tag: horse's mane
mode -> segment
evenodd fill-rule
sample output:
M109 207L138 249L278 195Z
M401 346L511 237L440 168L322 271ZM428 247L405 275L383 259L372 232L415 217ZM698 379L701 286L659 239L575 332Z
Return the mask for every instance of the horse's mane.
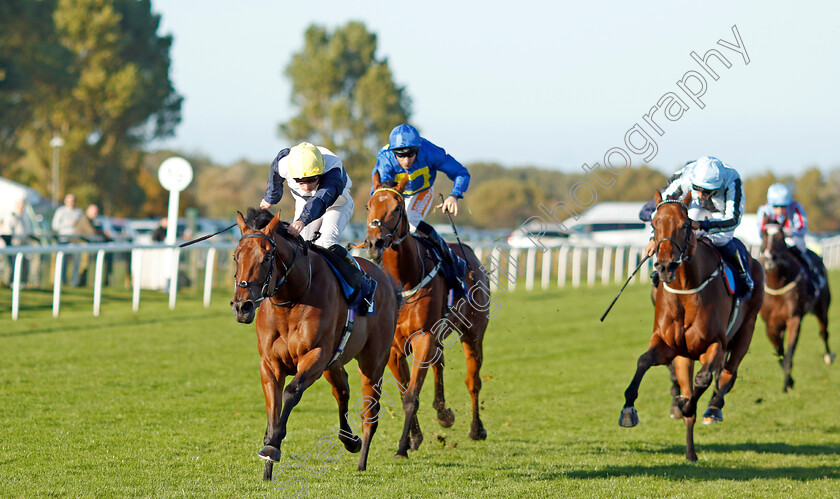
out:
M380 184L381 188L394 188L399 184L395 180L391 179L393 180L388 180Z
M253 230L260 230L266 227L273 218L274 216L267 210L249 207L245 217L245 222L247 226ZM281 220L276 229L281 234L285 234L290 223Z

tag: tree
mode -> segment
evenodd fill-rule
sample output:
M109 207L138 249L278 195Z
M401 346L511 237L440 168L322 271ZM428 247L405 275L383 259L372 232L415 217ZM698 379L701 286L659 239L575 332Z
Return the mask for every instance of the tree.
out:
M322 26L312 25L306 31L304 48L294 56L284 72L293 85L291 101L298 109L298 114L279 126L281 134L293 141L305 140L328 148L339 155L352 178L367 178L375 162L376 151L387 141L388 134L393 127L408 120L410 113L410 100L404 88L395 84L387 60L377 57L377 36L368 31L362 22L351 22L331 33Z
M152 13L150 0L58 0L54 2L35 2L51 8L51 22L46 23L60 46L69 53L69 63L61 78L69 78L71 83L66 90L42 97L32 110L28 123L22 129L16 143L28 153L16 166L21 171L38 180L37 185L43 192L50 176L50 139L57 131L64 139L60 177L64 192L75 191L81 203L96 201L104 205L106 213L131 214L143 204L145 193L137 181L142 175L142 145L151 140L171 135L180 118L181 97L176 93L169 79L171 37L157 35L160 17Z

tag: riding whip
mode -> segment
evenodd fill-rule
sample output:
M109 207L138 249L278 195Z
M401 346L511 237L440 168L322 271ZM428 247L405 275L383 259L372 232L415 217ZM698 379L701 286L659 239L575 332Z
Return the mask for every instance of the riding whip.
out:
M464 255L464 259L470 272L473 272L473 269L472 269L468 259L466 257L466 253L458 235L457 230L451 215L449 211L444 207L442 207L442 211L446 213L448 217L455 236L460 248L463 255ZM445 201L443 197L442 193L438 193L443 204Z
M648 255L643 258L639 264L629 277L620 290L616 296L612 301L602 316L601 315L600 321L603 322L605 318L623 291L644 263L649 259L651 255Z
M203 241L212 237L228 230L238 225L235 223L221 230L209 235L203 236L202 237L185 242L179 245L179 247L183 247L187 246Z

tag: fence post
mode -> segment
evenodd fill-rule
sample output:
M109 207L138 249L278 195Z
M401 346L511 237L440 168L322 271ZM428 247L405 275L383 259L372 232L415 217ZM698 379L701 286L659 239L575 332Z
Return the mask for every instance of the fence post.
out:
M548 289L550 282L550 274L552 255L552 249L549 248L542 252L542 258L541 263L542 267L541 274L541 287L543 290Z
M178 275L180 255L180 249L174 249L171 251L170 270L169 295L169 306L170 310L175 310L178 282Z
M535 274L536 260L536 248L529 248L527 253L526 266L526 290L533 291L534 287Z
M495 293L498 289L498 283L501 278L501 266L500 257L501 249L497 247L494 247L491 252L490 257L490 262L498 262L497 268L491 268L487 271L496 273L496 279L490 279L490 286L491 292Z
M581 264L582 250L578 247L574 247L572 251L572 286L576 288L580 287L581 279Z
M601 272L602 284L605 285L609 284L611 271L612 249L611 247L603 247L602 264L602 268Z
M12 286L12 312L11 310L12 320L17 320L19 315L21 279L21 270L23 262L24 253L18 252L15 257Z
M142 270L143 250L135 249L130 251L132 256L130 272L133 291L132 296L132 310L136 312L139 310L140 301L141 281Z
M203 301L204 307L208 308L210 305L213 279L213 275L215 262L216 252L216 248L209 248L207 255L205 274L204 294Z
M625 278L624 273L624 261L625 247L621 246L621 247L616 248L615 263L615 269L614 280L617 284L623 282Z
M106 253L101 249L97 251L96 258L96 262L94 278L93 316L97 317L100 315L103 275L104 255Z
M565 287L566 283L567 275L567 262L569 250L568 246L562 246L559 251L558 258L558 287Z
M55 267L53 299L53 305L52 314L55 319L59 316L60 303L61 286L62 284L64 252L58 251L56 255Z
M508 263L509 271L507 277L508 281L508 290L513 291L516 289L516 283L518 279L518 275L517 271L518 267L518 257L520 253L520 249L514 249L509 252L508 259Z
M631 246L628 250L628 259L627 274L627 278L629 278L635 269L637 265L637 252ZM636 278L632 279L635 281Z

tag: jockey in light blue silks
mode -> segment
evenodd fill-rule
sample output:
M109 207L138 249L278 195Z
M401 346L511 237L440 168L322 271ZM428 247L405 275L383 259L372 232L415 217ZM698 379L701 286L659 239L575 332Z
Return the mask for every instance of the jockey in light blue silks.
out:
M805 241L805 236L808 231L808 223L805 211L801 204L793 198L790 190L785 184L777 183L769 187L767 193L767 203L759 207L757 214L759 233L763 232L766 224L777 224L781 226L787 244L791 252L803 265L817 291L821 289L825 283L821 274L818 263L813 260L818 256L808 252Z
M745 199L742 181L737 171L714 157L705 156L687 164L672 176L662 193L662 199L682 199L690 190L692 197L689 213L693 229L701 231L714 245L725 259L739 271L743 286L738 286L742 291L742 297L748 296L755 285L749 271L749 253L741 241L734 237L734 231L740 224L745 205ZM654 255L655 244L652 238L645 249L646 255ZM659 280L654 275L654 283Z
M414 127L403 123L394 128L389 135L389 143L380 150L371 177L378 173L381 184L390 181L399 182L407 175L409 179L403 192L408 220L412 232L433 242L438 249L444 261L454 272L454 279L448 278L448 284L458 295L465 295L464 280L466 272L466 262L453 253L446 243L431 225L422 221L434 203L434 183L438 172L443 172L455 183L447 199L436 207L457 217L458 209L457 200L462 198L469 185L470 175L466 168L444 150L422 137ZM372 186L371 195L375 192Z

